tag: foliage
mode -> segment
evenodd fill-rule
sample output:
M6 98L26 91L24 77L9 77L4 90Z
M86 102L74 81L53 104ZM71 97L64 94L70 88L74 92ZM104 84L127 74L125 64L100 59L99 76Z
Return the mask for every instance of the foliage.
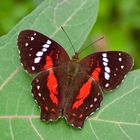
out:
M1 18L0 23L0 35L7 33L19 20L33 9L37 4L36 0L32 1L34 0L19 0L21 1L13 0L5 0L1 2L0 7L0 20ZM41 0L40 1L41 3Z
M61 1L57 0L51 1L46 0L39 5L32 13L25 17L6 35L0 38L0 140L18 139L23 140L28 139L40 140L50 139L54 140L59 138L60 139L70 140L77 139L86 140L84 139L93 140L93 139L100 140L108 140L112 139L117 140L124 140L131 139L138 140L140 136L140 113L139 109L140 103L140 70L134 71L129 73L128 76L119 88L110 93L104 95L103 103L99 111L86 120L84 128L81 130L75 129L70 126L62 119L55 122L45 123L40 121L39 116L39 110L33 100L31 95L30 84L33 77L26 74L20 66L20 62L18 56L18 51L16 43L18 34L21 30L29 28L34 29L50 36L64 46L70 55L73 55L70 45L65 35L61 29L60 25L64 27L73 42L77 51L83 45L96 19L98 4L97 0L70 0ZM121 44L124 40L116 34L117 30L113 26L109 28L112 35L109 35L109 30L102 25L108 26L106 22L102 22L101 15L108 13L103 13L100 11L99 17L94 32L92 31L87 42L92 41L92 35L95 35L97 31L102 35L106 35L107 40L113 40L114 35L122 41L122 42L117 41L115 42ZM123 49L131 53L131 49L125 49ZM82 55L87 55L87 51ZM121 50L121 47L117 49ZM106 3L104 3L105 7Z

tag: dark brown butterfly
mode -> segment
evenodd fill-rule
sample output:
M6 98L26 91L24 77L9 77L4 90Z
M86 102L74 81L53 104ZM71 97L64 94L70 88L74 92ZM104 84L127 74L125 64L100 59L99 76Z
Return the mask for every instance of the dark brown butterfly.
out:
M20 51L21 62L25 70L33 74L37 74L37 76L33 79L32 84L32 92L33 96L37 102L41 109L41 120L46 121L55 120L61 117L65 117L68 123L75 127L79 128L83 128L84 121L88 116L96 111L96 109L100 107L100 104L103 98L102 95L102 90L111 90L117 87L121 82L124 78L125 75L129 72L132 67L133 63L132 57L128 54L124 52L118 51L107 51L94 53L88 56L81 60L80 61L77 52L71 59L62 46L48 37L36 31L30 30L25 30L20 33L18 39L18 47Z

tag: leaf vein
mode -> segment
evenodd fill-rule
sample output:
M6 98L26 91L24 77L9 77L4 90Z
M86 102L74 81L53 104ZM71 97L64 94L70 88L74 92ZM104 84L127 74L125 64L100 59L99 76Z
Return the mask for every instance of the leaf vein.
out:
M96 118L91 118L89 119L97 122L101 122L110 123L118 125L119 124L125 125L136 126L140 126L140 124L139 123L131 122L125 122L119 121L107 120Z
M11 120L11 118L9 121L9 125L11 137L12 140L14 140L14 137L12 129Z
M56 13L58 7L64 3L68 1L65 0L62 0L59 4L58 2L57 4L54 8L54 17L53 22L54 24L58 29L57 22L55 19L56 19L56 15L57 11Z
M87 1L88 0L85 0L75 11L70 15L72 16L69 16L65 22L61 25L62 27L66 26L66 25L76 14L85 4ZM57 28L57 29L51 36L51 37L55 36L56 33L60 30L61 30L61 27Z
M136 118L136 122L137 124L140 118L140 113L139 113Z
M17 69L9 75L7 79L4 81L0 87L0 91L4 88L9 81L19 72L20 68L21 67L17 67Z
M122 94L124 95L117 97L119 98L114 99L113 101L108 104L100 111L99 112L96 117L97 118L99 118L100 114L104 111L105 111L105 109L109 108L112 104L118 101L124 97L128 95L132 92L137 89L139 89L139 86L136 87L127 92L125 93L127 94Z
M124 130L119 123L118 125L121 131L129 140L133 140Z
M28 116L24 115L18 115L20 116L14 115L8 115L10 116L6 115L7 116L0 116L0 119L35 119L40 117L37 115L26 115Z
M99 138L96 133L94 129L91 124L90 120L89 119L89 123L91 130L95 136L97 140L99 140Z
M30 117L29 121L31 125L31 126L34 130L41 140L45 140L44 139L38 131L32 122L31 118Z

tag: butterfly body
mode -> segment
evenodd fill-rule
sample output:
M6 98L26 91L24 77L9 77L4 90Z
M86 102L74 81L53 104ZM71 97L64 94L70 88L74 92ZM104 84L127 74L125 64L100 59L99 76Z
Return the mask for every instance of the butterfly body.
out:
M20 52L21 62L23 65L24 69L33 74L37 74L32 82L32 94L34 98L37 102L41 110L40 119L47 122L53 120L63 117L67 120L67 122L73 126L78 128L82 128L85 120L88 116L94 113L100 106L101 102L103 98L102 93L104 90L109 91L117 87L121 82L132 67L133 63L132 57L128 54L124 52L118 51L107 51L94 53L89 55L81 60L79 60L79 53L75 53L75 54L71 59L62 46L48 37L36 31L30 30L26 30L21 32L20 33L18 39L18 47Z
M68 66L68 80L70 84L72 79L73 80L75 76L76 76L79 71L80 73L80 67L79 63L75 62L71 62Z

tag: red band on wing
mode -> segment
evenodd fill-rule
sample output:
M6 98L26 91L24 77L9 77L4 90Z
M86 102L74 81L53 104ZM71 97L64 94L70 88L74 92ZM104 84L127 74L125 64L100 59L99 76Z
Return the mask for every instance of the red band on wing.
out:
M50 92L50 97L53 103L56 103L54 104L58 105L58 101L57 97L58 93L57 84L58 86L57 80L54 74L53 70L50 70L49 72L47 84L48 88Z
M51 57L50 56L46 56L46 63L44 67L44 69L48 69L53 67L53 62Z
M80 89L80 91L77 97L76 96L77 102L76 100L72 107L72 109L76 109L80 107L83 103L83 102L90 93L92 80L90 77L89 79Z
M96 81L99 81L99 75L101 71L101 69L102 68L98 67L94 69L91 75Z

